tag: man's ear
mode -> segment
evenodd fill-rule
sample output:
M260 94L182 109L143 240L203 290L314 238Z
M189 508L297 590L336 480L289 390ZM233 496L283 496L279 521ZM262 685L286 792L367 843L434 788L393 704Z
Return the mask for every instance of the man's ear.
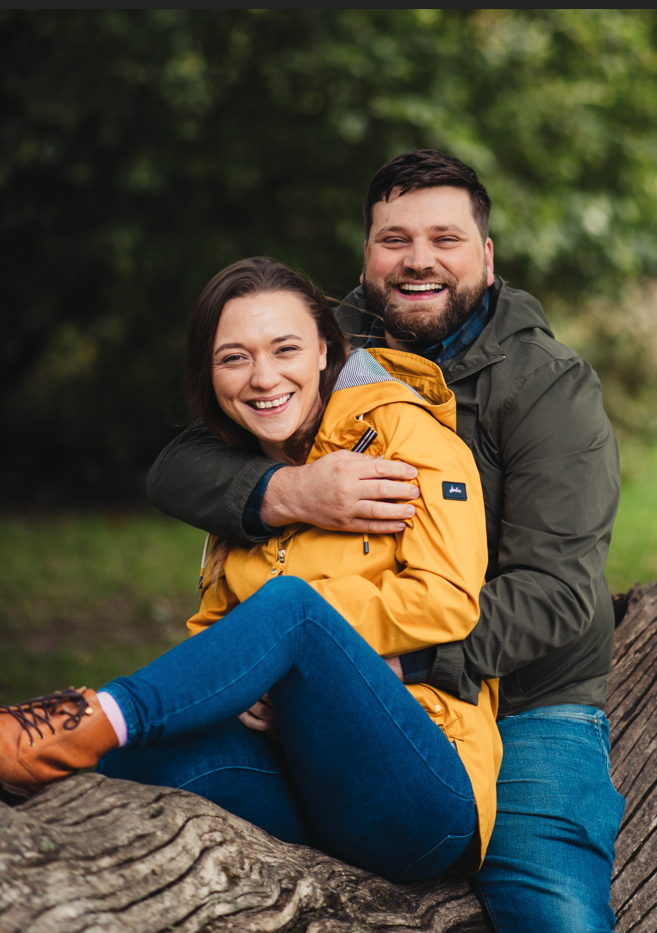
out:
M364 243L364 263L363 270L360 277L360 284L362 285L364 280L365 270L368 254L368 242L367 239Z
M494 282L494 247L492 239L489 236L486 241L484 249L485 251L485 259L487 270L487 286L491 286Z

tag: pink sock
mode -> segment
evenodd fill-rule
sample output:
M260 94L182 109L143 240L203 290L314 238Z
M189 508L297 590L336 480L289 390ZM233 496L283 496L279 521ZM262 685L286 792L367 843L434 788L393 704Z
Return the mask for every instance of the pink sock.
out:
M111 694L102 690L97 695L100 705L110 722L117 736L119 747L126 746L128 736L127 725L119 705Z

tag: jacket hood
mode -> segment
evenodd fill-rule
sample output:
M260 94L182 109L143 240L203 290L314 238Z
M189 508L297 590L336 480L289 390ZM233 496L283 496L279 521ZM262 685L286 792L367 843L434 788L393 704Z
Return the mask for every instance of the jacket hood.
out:
M518 332L536 328L555 338L540 303L527 292L509 287L504 280L497 275L493 284L489 289L490 301L490 316L484 330L467 349L452 360L445 361L441 366L447 385L504 358L504 342ZM358 286L345 298L336 311L336 316L343 330L354 346L361 347L366 343L372 316L368 310L366 297L362 286ZM414 360L425 359L408 353Z
M407 352L386 348L368 350L360 349L354 351L340 373L325 413L318 436L327 437L339 428L344 433L345 421L352 420L358 436L363 436L368 424L358 419L362 414L383 405L401 402L416 404L428 410L436 420L452 431L456 432L456 403L454 395L447 387L441 369L431 361Z

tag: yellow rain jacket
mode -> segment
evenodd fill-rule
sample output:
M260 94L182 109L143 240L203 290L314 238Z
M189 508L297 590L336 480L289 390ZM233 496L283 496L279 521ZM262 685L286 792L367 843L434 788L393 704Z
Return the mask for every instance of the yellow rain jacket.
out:
M227 556L222 577L204 587L200 611L186 623L193 636L219 619L277 575L288 574L305 580L347 620L381 657L392 657L432 645L465 639L479 619L478 597L487 564L484 506L478 471L469 449L456 435L456 402L437 365L417 356L389 349L357 350L342 370L307 461L311 462L337 449L367 450L370 455L402 460L416 466L421 497L414 501L416 512L403 533L363 536L296 524L287 527L279 536L251 549L234 546ZM480 846L471 846L458 865L459 871L472 872L480 866L494 826L496 811L496 781L503 752L495 720L498 701L498 681L483 682L477 707L424 683L407 688L456 747L470 778L477 807Z

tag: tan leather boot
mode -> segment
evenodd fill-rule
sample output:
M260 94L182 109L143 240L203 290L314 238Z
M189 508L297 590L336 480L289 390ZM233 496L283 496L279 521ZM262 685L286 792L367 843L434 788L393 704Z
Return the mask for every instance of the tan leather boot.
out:
M50 783L68 777L79 769L93 767L105 753L117 746L118 740L109 720L101 708L95 691L83 687L78 690L72 688L13 706L0 706L0 783L9 792L23 796L30 796Z

